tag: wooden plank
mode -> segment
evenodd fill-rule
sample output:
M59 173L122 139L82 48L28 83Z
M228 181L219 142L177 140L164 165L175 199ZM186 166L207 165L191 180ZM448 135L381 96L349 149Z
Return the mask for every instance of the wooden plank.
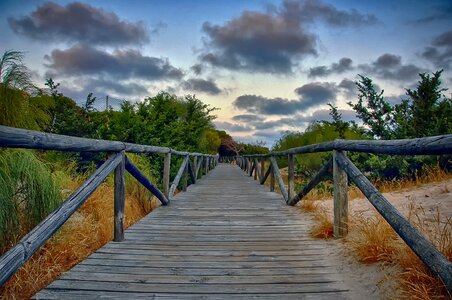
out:
M348 232L348 183L347 174L337 163L336 158L339 153L343 155L346 154L338 151L333 151L333 177L334 185L333 189L334 197L334 226L333 233L335 238L341 238L346 236Z
M294 183L295 165L294 155L289 153L288 157L288 175L287 198L286 200L287 202L294 197L295 193L295 189L294 187L295 181Z
M342 153L337 153L335 159L336 163L343 169L376 209L406 243L417 255L432 272L439 277L450 291L452 291L452 263L439 251L408 221L390 203L370 182L348 158Z
M19 241L16 246L12 248L0 257L0 286L2 286L10 276L16 272L18 268L24 264L70 217L86 200L105 179L116 167L122 160L121 154L116 154L111 157L100 167L75 191L53 212L47 216L44 220Z
M285 201L289 200L288 199L288 193L286 187L284 183L281 175L275 158L273 157L270 158L270 159L272 167L273 172L272 172L276 178L280 188L282 194Z
M115 169L114 172L114 242L122 242L124 239L124 218L125 196L125 156L124 151L121 151L121 161Z
M305 196L317 185L328 176L332 173L333 161L331 158L319 171L311 180L308 184L306 184L300 192L289 200L288 205L294 206L295 205Z
M155 196L159 199L162 205L166 205L170 202L168 200L162 192L156 186L152 184L149 180L126 156L126 158L125 169L138 181Z
M187 191L188 181L188 165L190 164L190 160L188 155L187 154L186 159L185 168L184 168L182 180L182 191Z
M190 177L192 184L196 184L196 176L195 172L196 168L196 164L195 167L192 167L192 165L190 161L190 158L187 163L188 169L188 173ZM196 157L194 157L195 163L196 161Z
M404 155L429 155L452 154L452 134L451 134L436 136L411 139L389 140L338 140L316 144L293 148L284 151L274 152L264 155L246 155L250 157L260 157L283 156L290 154L297 154L323 152L336 150L341 151L346 151L372 153L379 154Z
M169 198L172 198L174 195L177 187L185 170L187 162L188 162L188 156L186 156L182 162L182 163L170 188L169 193Z
M313 222L297 209L286 205L281 200L281 195L268 192L264 186L255 184L253 178L242 173L240 169L231 164L223 163L211 170L210 174L188 189L187 193L180 193L175 196L171 206L160 207L127 230L125 240L121 243L110 243L100 249L48 287L36 295L37 299L49 295L59 298L70 297L89 291L85 298L105 297L105 293L120 293L121 298L133 298L137 295L154 297L156 293L184 298L196 295L200 298L213 299L235 298L252 299L270 295L272 299L302 299L309 296L316 300L320 295L327 294L333 299L348 295L341 281L341 274L337 268L337 262L330 260L324 246L324 242L310 237L309 229Z
M164 159L163 177L162 182L163 180L163 190L164 194L167 199L170 199L170 188L169 190L170 184L170 178L171 158L171 153L166 153Z
M270 169L270 191L273 192L275 191L275 176L273 168L273 166L270 162L269 171Z

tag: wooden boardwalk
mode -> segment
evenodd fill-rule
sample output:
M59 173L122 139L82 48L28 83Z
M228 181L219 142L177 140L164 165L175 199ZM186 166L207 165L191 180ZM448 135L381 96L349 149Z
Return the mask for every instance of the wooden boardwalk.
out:
M339 274L324 248L324 242L310 238L308 231L312 223L298 208L287 206L281 196L260 185L235 165L220 164L196 184L189 187L187 192L179 193L169 206L159 208L126 231L125 241L120 243L110 242L36 295L38 299L111 298L131 299L135 298L172 299L347 299L348 294Z

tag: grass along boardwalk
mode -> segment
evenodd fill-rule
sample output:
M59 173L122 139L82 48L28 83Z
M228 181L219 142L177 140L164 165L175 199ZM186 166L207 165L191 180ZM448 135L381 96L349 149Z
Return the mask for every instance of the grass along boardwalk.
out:
M348 292L333 261L327 254L324 242L310 238L308 231L311 226L311 219L297 208L286 205L280 194L271 192L264 186L260 185L235 165L220 164L196 184L189 187L187 192L177 194L170 205L160 207L127 230L123 242L111 242L100 249L37 294L35 298L44 299L116 297L126 299L141 297L168 298L244 299L255 298L296 299L333 299L348 298Z

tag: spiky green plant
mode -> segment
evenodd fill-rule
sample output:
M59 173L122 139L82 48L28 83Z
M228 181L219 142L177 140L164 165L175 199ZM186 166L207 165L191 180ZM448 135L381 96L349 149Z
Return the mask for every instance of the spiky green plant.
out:
M0 154L0 196L0 248L4 248L13 243L24 233L25 233L35 226L61 203L61 193L52 174L44 163L37 158L33 151L27 150L2 150Z

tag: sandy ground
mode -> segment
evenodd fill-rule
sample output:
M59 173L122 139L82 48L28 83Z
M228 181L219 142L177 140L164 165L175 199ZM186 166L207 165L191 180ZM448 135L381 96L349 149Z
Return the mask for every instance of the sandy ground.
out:
M350 295L351 299L382 299L397 296L395 289L396 285L393 281L389 279L392 272L398 272L398 266L384 266L380 264L371 264L371 265L360 263L351 251L346 245L346 240L326 240L331 257L335 260L339 262L339 268L344 273L345 282L350 288ZM452 218L452 179L442 182L432 183L409 189L395 192L383 193L386 199L400 211L402 215L407 216L414 211L424 220L431 221L435 221L440 211L440 219ZM378 213L366 198L357 198L349 201L349 215L360 214L366 216L374 216ZM331 199L327 200L316 201L320 206L325 208L328 214L332 216L333 203Z

